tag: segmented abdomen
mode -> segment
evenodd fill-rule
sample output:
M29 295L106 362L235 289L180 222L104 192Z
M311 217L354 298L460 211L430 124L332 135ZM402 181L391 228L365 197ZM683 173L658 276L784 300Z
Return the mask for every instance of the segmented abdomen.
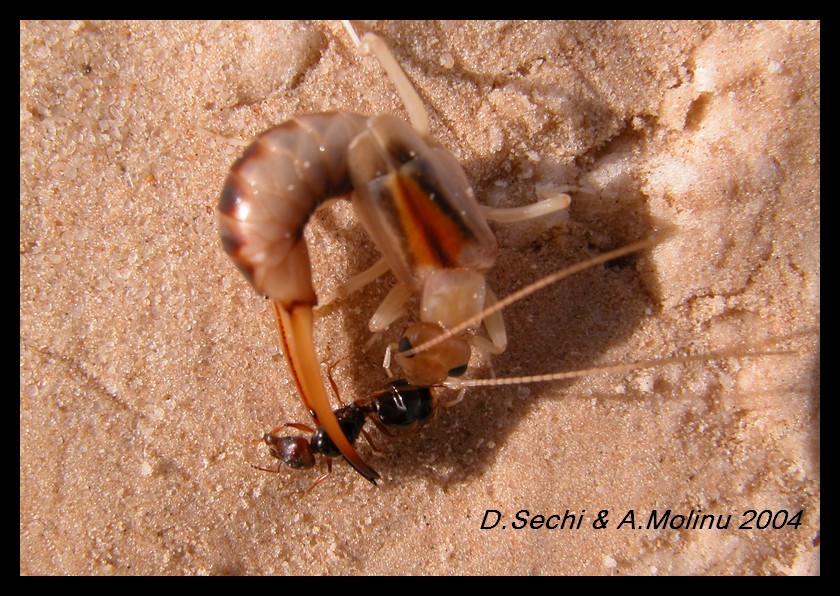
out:
M316 295L312 286L309 255L303 236L305 226L312 213L326 200L348 194L353 189L347 169L347 152L352 140L365 128L366 117L348 112L329 112L296 117L259 135L232 167L225 182L218 207L221 237L224 248L238 267L258 291L288 308L297 303L316 304Z

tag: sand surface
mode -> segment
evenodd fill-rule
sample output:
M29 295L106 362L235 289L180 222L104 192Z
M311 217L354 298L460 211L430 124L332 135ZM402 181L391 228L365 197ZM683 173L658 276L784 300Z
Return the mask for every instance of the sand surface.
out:
M359 56L339 23L21 22L20 38L20 573L37 574L818 574L820 570L819 302L820 274L820 23L358 22L358 29L378 32L392 48L428 107L433 133L464 165L481 203L520 206L562 185L578 185L570 212L528 223L494 227L502 251L487 280L500 296L561 267L638 239L662 224L676 229L672 239L645 253L581 273L506 310L510 348L492 362L497 376L532 374L669 356L780 346L791 354L682 364L531 386L476 389L417 436L393 441L374 433L380 454L361 441L358 448L385 478L377 489L338 460L331 477L309 495L301 495L321 470L262 473L250 465L272 465L260 434L287 421L308 421L283 360L269 304L252 290L221 249L214 212L225 174L242 149L222 138L246 139L297 114L333 109L407 115L375 59ZM317 322L317 350L348 401L383 385L382 350L404 328L403 320L366 350L367 321L393 282L390 276L323 310ZM378 255L345 201L317 213L308 227L316 288L323 294L374 262ZM646 527L651 514L701 512L729 528ZM522 509L532 517L574 513L579 528L514 527ZM488 509L505 516L494 529L480 529ZM606 529L592 527L602 509L608 512ZM618 524L631 511L640 530ZM491 370L479 362L470 374L489 377Z

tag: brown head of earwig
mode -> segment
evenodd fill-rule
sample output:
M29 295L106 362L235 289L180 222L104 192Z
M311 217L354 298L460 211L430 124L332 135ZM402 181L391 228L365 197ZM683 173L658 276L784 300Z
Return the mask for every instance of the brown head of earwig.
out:
M425 322L420 322L411 325L400 340L393 358L408 381L418 386L435 386L447 378L459 376L465 372L469 363L471 352L470 344L461 337L449 337L427 350L406 357L404 353L441 335L444 331L438 324Z

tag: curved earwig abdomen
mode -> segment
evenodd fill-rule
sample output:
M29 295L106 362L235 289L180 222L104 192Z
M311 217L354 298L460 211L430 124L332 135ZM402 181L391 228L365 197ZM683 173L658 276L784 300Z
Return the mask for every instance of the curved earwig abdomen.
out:
M309 256L303 237L303 230L313 212L325 201L348 194L353 189L347 168L348 148L352 140L364 129L367 118L347 111L299 116L260 134L231 168L222 192L219 205L219 221L223 247L256 290L287 308L296 303L315 305L317 301L312 285Z
M366 127L367 118L345 111L298 116L259 135L232 167L225 184L219 203L219 219L223 247L257 290L272 300L287 361L302 401L313 417L318 427L322 427L349 462L366 478L373 483L380 475L362 460L344 434L330 405L322 379L314 347L312 310L318 301L312 285L310 260L303 233L306 224L317 207L329 199L347 194L353 189L347 170L348 148L353 139Z

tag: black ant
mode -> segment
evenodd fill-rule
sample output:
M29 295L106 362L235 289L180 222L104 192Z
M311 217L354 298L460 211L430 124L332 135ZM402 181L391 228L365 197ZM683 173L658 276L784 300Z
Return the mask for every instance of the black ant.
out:
M363 427L370 419L384 435L394 438L416 432L434 417L439 401L432 388L409 384L406 380L394 380L383 389L334 410L339 425L350 444L354 445L361 433L376 450L374 443ZM262 440L268 445L271 455L287 466L296 469L308 469L314 467L317 454L324 455L327 466L327 472L315 480L306 492L310 492L332 473L332 459L343 455L322 427L315 428L299 423L287 423L263 435ZM286 427L313 433L309 439L301 436L278 436L279 432ZM253 466L257 469L279 474L279 463L276 469ZM334 391L336 386L330 377Z

